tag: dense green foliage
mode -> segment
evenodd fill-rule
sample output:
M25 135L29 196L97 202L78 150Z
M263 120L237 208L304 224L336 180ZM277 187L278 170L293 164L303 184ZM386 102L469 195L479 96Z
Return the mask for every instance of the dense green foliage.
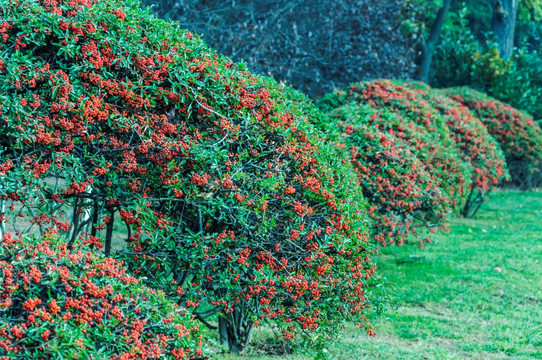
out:
M540 54L526 48L519 48L513 55L511 59L506 60L501 58L496 44L491 41L480 41L469 29L466 22L462 17L458 17L456 21L444 28L440 43L437 47L435 57L431 80L431 84L438 87L467 86L485 92L498 99L530 114L536 119L542 119L542 58Z
M474 35L478 40L483 41L492 36L492 24L493 10L495 2L492 0L464 0L460 1L452 1L447 19L447 26L452 26L459 17L463 18L462 27ZM515 37L515 44L519 47L529 47L530 50L538 50L541 44L542 24L542 2L539 0L518 0L518 11L516 20ZM409 36L411 32L418 32L426 35L436 16L437 10L442 6L443 0L406 0L405 7L410 11L406 12L411 18L405 18L404 29Z
M542 2L538 0L519 0L515 19L514 42L515 49L510 59L502 59L494 34L493 19L498 2L491 0L467 0L465 1L452 1L445 18L444 25L437 41L428 80L431 85L437 87L468 86L479 90L532 115L537 120L542 121L542 59L540 46L542 42ZM405 37L416 37L420 45L428 38L438 13L443 4L443 0L406 0L402 14L403 20L403 30ZM415 58L419 64L421 58Z

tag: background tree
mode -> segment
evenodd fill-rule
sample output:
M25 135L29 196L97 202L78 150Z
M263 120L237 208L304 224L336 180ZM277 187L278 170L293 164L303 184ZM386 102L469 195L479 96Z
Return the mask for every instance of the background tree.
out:
M404 35L401 21L404 12L410 10L406 6L407 0L384 0L380 1L358 0L331 1L327 0L240 0L232 1L166 0L159 1L144 0L144 5L156 5L152 10L161 17L178 21L182 27L201 34L209 45L236 61L245 60L250 70L262 74L272 74L276 79L284 81L313 97L319 97L336 88L344 87L353 81L388 77L399 78L412 78L415 74L414 53L413 49L416 38Z
M493 17L492 21L493 31L502 57L506 59L510 58L512 54L514 46L514 36L518 6L518 0L495 0L493 7Z
M419 75L419 79L427 83L429 79L429 73L431 66L434 50L440 36L452 0L444 0L442 7L438 10L437 15L426 40L423 35L421 41L421 52L420 56L418 73Z
M539 1L522 1L518 3L515 48L510 58L503 57L499 46L491 32L492 10L492 2L486 0L478 2L470 1L462 4L457 2L452 4L448 17L444 25L441 38L435 49L433 70L429 73L431 86L441 87L468 86L483 92L530 114L536 119L542 119L542 62L542 58L537 50L539 45L535 37L540 23Z

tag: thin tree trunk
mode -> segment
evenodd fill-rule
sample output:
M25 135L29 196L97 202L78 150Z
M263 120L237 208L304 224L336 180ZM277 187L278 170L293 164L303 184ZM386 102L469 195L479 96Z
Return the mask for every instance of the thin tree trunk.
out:
M469 217L474 217L484 202L486 197L488 197L491 192L491 190L488 191L488 192L484 194L480 194L478 203L476 207L471 213Z
M461 215L466 218L470 217L469 216L470 209L472 205L472 197L475 191L475 185L473 184L471 188L471 190L464 206L461 212Z
M431 29L428 39L422 43L421 48L421 55L419 67L419 79L424 82L428 84L429 78L429 73L431 66L433 56L435 47L439 39L446 16L451 4L452 0L444 0L443 5L439 10L435 21Z
M111 251L112 239L114 220L114 208L112 207L108 209L110 218L107 224L106 225L106 229L105 250L105 254L106 256L110 256Z
M518 0L495 0L493 7L493 15L492 24L497 44L498 44L500 54L502 58L507 59L511 57L514 45L514 35L516 23Z
M6 231L5 232L5 228L4 219L6 211L5 210L5 202L4 200L0 200L0 240L1 242ZM4 177L1 177L0 179L3 183L4 180ZM2 189L2 187L0 184L0 189Z
M94 199L92 209L92 219L90 224L91 228L91 236L94 237L97 235L97 231L96 227L98 224L99 216L98 201ZM90 248L94 248L94 244L92 244Z
M69 240L68 245L71 249L75 241L79 228L79 217L80 215L78 211L79 207L79 199L76 199L72 213L72 217L70 231L68 235Z

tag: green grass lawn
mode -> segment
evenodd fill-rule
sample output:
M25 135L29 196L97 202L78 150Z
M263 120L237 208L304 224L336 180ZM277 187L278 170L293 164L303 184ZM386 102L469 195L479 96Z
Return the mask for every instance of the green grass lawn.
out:
M390 308L383 314L371 320L378 334L374 339L352 326L347 326L338 341L329 348L333 359L506 359L542 359L542 192L522 192L508 191L493 193L474 219L452 218L450 234L436 234L434 244L421 250L411 246L385 248L378 264L380 271L394 286L394 296L403 303L398 308ZM242 357L220 356L217 359L284 359L285 356L267 356L250 353ZM266 339L263 331L255 336L256 347ZM287 355L287 359L308 359L312 357L301 355Z

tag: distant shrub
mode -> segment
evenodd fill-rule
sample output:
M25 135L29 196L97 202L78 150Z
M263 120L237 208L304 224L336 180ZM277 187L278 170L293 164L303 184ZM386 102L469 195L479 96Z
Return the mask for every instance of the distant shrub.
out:
M459 151L451 137L445 120L439 113L432 111L427 101L418 99L416 95L409 92L402 86L383 79L383 81L361 82L353 85L346 91L338 91L327 95L318 103L323 109L329 111L339 106L353 102L357 104L366 104L376 109L389 111L397 114L398 124L392 126L394 132L408 145L431 175L437 187L441 190L447 204L451 207L459 206L463 201L466 190L471 185L471 166L463 160Z
M291 101L284 89L272 81L257 77L208 48L198 37L151 16L137 1L27 1L2 0L0 56L0 92L2 99L0 119L0 176L5 177L0 193L7 206L7 227L19 232L25 226L43 232L59 230L62 238L71 244L82 242L124 259L129 269L145 278L145 282L189 309L197 318L213 328L206 318L218 313L221 342L235 352L240 351L250 337L252 328L263 320L275 325L286 340L304 334L313 348L322 345L342 320L350 319L372 331L365 317L371 302L374 266L370 257L374 251L367 234L365 202L351 165L337 156L337 152L305 118L311 113L302 110L303 104Z
M339 92L325 97L321 102L322 107L328 110L349 102L368 105L379 110L389 110L397 113L400 120L411 129L415 128L417 133L424 135L419 139L402 132L402 136L421 160L448 197L448 204L461 204L463 216L473 216L485 199L488 192L506 176L504 157L499 148L482 123L461 104L451 100L424 84L409 82L394 82L387 80L380 80L352 85L348 92ZM468 189L469 193L465 197L464 189ZM420 147L420 140L426 143Z
M511 178L511 184L525 189L529 189L542 184L542 131L531 117L511 107L477 91L467 88L453 88L445 91L451 98L469 107L484 124L490 133L500 145L506 158L506 162Z
M422 83L406 82L401 84L402 90L419 99L412 104L421 104L420 110L435 112L441 115L445 121L452 139L458 148L464 160L472 166L472 184L469 195L466 200L462 212L464 216L469 217L474 215L484 201L488 193L496 186L503 181L507 175L504 155L495 140L488 132L482 121L475 116L461 103L448 98L440 92Z
M84 248L68 249L67 244L57 242L53 236L34 240L27 238L18 239L11 232L4 235L0 251L0 359L156 359L203 359L203 353L199 326L191 317L188 311L167 301L163 294L143 286L140 281L128 274L120 262L99 256Z
M444 225L450 206L446 198L438 186L438 182L425 166L404 138L414 139L416 136L408 126L392 112L385 109L378 110L363 104L349 103L330 111L328 123L323 126L329 137L337 141L339 145L345 146L351 161L358 175L359 184L369 204L369 213L373 220L373 237L383 245L392 244L400 245L412 235L420 239L420 245L429 240L427 231L433 232Z

